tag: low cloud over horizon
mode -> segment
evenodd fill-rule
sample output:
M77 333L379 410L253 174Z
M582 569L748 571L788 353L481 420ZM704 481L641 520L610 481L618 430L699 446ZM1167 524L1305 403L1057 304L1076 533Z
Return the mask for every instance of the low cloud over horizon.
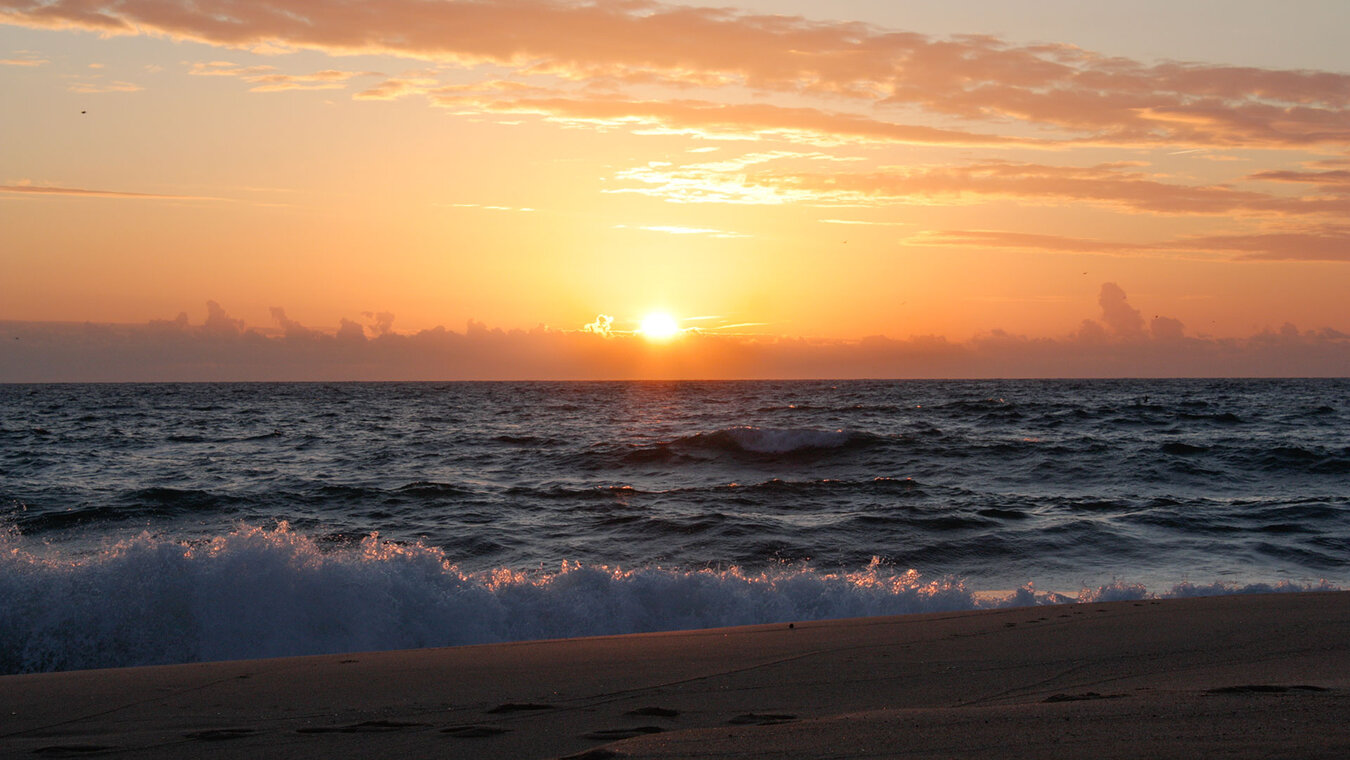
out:
M961 343L941 336L871 337L848 341L718 333L691 328L670 342L652 342L635 333L595 328L601 321L571 331L547 328L504 331L470 320L462 333L440 327L404 334L393 331L394 314L365 312L366 326L344 318L336 331L315 330L287 317L284 308L272 308L273 327L249 326L210 300L204 322L193 325L185 314L140 325L0 321L0 382L535 380L915 378L1350 376L1350 335L1328 327L1303 331L1289 323L1241 339L1188 335L1181 321L1161 315L1146 320L1118 284L1107 282L1099 289L1099 313L1058 338L1033 338L992 329Z

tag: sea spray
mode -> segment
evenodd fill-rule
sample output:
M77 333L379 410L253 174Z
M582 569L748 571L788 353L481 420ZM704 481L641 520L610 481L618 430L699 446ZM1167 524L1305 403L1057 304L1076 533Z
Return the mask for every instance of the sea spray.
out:
M146 534L77 556L10 533L0 553L0 672L11 673L442 646L793 621L962 610L1070 601L1066 596L1036 592L1030 585L1005 595L975 594L955 577L926 578L915 570L892 568L877 559L855 571L827 571L796 563L752 572L735 566L723 569L623 568L566 562L557 569L463 571L434 547L386 541L373 534L347 545L326 546L283 525L273 530L247 525L208 540L181 542ZM1148 596L1144 588L1122 585L1082 595L1085 602ZM1178 596L1198 592L1231 593L1243 589L1217 586L1185 587ZM1308 590L1286 583L1278 590Z

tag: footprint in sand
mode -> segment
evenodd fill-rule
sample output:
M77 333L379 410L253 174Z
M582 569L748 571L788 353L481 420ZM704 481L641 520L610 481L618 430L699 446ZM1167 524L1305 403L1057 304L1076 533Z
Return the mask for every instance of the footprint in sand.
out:
M1079 694L1072 694L1058 693L1044 699L1042 703L1052 703L1093 700L1122 698L1128 695L1123 694L1111 694L1105 695L1095 692L1087 692Z
M377 720L342 726L325 726L309 727L297 729L297 733L307 734L316 733L375 733L395 731L418 727L426 727L430 724L421 723L383 720Z
M740 725L770 725L788 722L796 720L797 716L792 714L746 713L731 718L728 723Z
M664 717L676 717L681 713L677 710L653 706L648 706L629 711L624 715L635 716Z
M1209 689L1205 693L1212 694L1242 694L1265 693L1312 692L1324 692L1330 690L1324 687L1309 685L1295 685L1287 686L1268 684L1250 684Z
M483 738L500 735L511 731L507 728L489 725L472 724L446 728L441 730L442 733L458 738Z
M185 738L202 741L219 741L245 737L255 735L259 733L258 729L244 728L224 728L197 731L184 734Z
M636 727L605 729L595 731L585 734L583 738L596 740L615 741L648 734L664 732L662 728L654 726L638 726Z
M602 747L563 757L559 760L611 760L624 757L622 753Z
M553 709L552 705L537 703L504 703L485 711L488 714L497 714L527 711L533 711Z

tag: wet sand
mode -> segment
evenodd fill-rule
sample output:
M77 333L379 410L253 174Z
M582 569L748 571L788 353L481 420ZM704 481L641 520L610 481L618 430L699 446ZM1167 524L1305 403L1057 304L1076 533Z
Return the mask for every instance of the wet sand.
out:
M465 647L0 677L0 757L400 758L647 758L894 757L1051 758L1350 757L1350 591L1071 605Z

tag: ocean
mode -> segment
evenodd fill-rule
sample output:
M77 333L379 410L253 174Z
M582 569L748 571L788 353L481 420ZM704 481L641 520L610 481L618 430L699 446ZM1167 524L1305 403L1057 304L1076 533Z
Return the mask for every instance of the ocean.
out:
M1350 576L1350 380L1282 380L298 383L0 385L0 673L11 673L449 645L1046 603L1345 587Z

